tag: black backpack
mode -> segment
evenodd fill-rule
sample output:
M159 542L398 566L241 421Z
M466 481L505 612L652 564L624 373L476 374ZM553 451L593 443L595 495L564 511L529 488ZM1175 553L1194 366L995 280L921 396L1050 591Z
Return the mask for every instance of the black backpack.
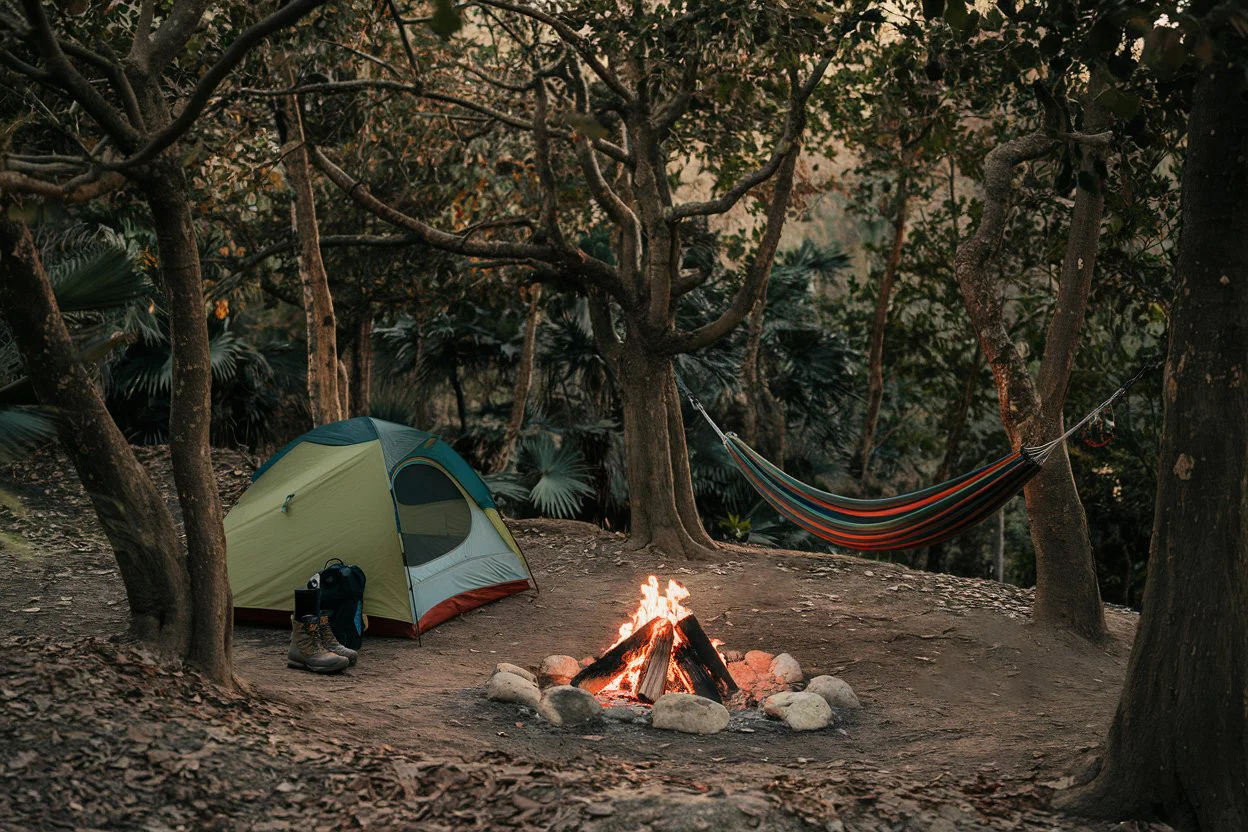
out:
M366 627L363 611L363 601L366 578L362 569L355 565L347 566L339 559L334 558L327 562L324 569L319 573L321 610L328 615L331 628L338 641L346 647L355 650L360 648L364 631Z

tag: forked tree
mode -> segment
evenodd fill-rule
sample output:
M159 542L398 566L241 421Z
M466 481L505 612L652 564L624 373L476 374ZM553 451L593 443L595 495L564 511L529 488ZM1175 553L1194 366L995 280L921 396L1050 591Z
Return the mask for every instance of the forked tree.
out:
M257 44L317 8L324 0L293 0L248 26L246 7L220 8L215 29L207 23L209 0L177 2L167 11L153 0L137 3L123 26L109 26L103 10L81 14L34 0L0 3L0 72L5 84L26 84L68 105L46 130L24 133L33 146L11 150L0 173L0 198L6 211L20 198L83 202L132 184L148 206L158 242L158 280L169 309L172 374L169 444L186 537L184 556L165 505L124 441L75 357L28 236L11 221L4 225L0 263L12 284L0 298L33 377L57 380L37 389L45 404L66 412L67 424L81 426L66 445L116 553L130 599L134 632L177 658L188 658L220 683L231 679L231 599L226 567L221 505L210 455L211 364L200 263L185 160L176 145L206 110L219 87ZM212 41L223 25L244 24L213 63L198 64L200 47ZM41 315L30 315L26 304L38 305Z
M516 131L530 137L536 183L526 216L532 234L524 240L442 230L429 219L374 198L367 184L318 148L312 162L357 205L435 247L491 262L535 265L555 277L557 287L587 294L597 343L616 379L623 407L632 547L656 546L671 554L698 557L715 547L696 511L673 361L677 355L702 349L728 334L748 315L764 289L784 225L808 119L807 103L834 55L854 42L863 17L857 10L832 16L811 2L780 9L746 2L710 2L688 7L589 1L556 13L536 4L480 0L474 22L492 34L483 44L466 44L461 88L448 93L429 84L386 80L306 84L297 91L330 94L373 88L452 105L480 118L488 129ZM699 326L683 329L676 322L681 299L709 280L709 270L687 268L684 239L692 223L728 213L753 197L760 203L762 217L745 273L726 308ZM611 258L595 258L577 244L593 224L611 228ZM713 194L705 199L682 199L682 171L701 168Z

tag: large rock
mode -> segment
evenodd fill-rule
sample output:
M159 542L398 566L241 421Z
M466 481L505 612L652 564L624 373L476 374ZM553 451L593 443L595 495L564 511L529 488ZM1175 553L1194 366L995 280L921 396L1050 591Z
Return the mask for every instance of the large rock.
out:
M847 709L855 709L860 707L860 703L851 686L839 677L820 675L810 681L805 690L820 695L832 708Z
M729 712L723 705L707 698L685 693L669 693L660 697L654 704L651 717L651 723L654 728L697 734L712 734L723 730L729 722Z
M546 657L543 661L538 676L554 685L566 685L581 669L580 663L574 657L563 655L554 655Z
M744 657L744 661L756 674L761 676L769 674L772 661L774 657L773 654L757 650L751 650L746 653Z
M534 708L538 706L541 694L535 681L508 671L498 671L490 678L486 686L486 695L488 699L506 702L515 702Z
M802 669L796 659L786 652L773 657L769 667L770 675L786 685L790 685L801 681L803 677Z
M767 715L781 719L792 728L800 731L820 729L828 725L832 718L832 712L830 706L819 694L804 692L784 692L775 694L767 698L762 707Z
M503 662L496 664L495 673L506 672L514 674L523 677L536 684L538 679L535 674L528 670L510 663Z
M539 713L553 724L561 726L575 726L584 724L599 718L602 713L602 707L594 696L581 688L568 685L561 685L548 688L542 693L538 706Z

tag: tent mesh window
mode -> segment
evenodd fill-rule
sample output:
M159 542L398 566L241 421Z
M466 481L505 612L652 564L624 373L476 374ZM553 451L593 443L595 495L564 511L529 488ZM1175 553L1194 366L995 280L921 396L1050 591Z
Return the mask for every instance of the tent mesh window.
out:
M400 530L403 542L405 563L409 566L417 566L450 552L466 540L471 528L471 508L456 484L442 470L427 464L415 463L405 465L395 475L393 487L398 513Z

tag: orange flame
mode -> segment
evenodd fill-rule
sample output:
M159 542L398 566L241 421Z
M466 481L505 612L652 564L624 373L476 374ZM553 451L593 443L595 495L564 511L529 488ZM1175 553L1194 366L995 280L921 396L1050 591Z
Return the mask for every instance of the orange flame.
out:
M619 637L612 647L623 641L654 618L664 618L674 625L692 613L682 602L690 596L689 589L671 579L662 595L657 577L651 574L641 586L641 601L629 619L618 628ZM622 672L600 691L601 694L634 694L647 656L652 648L657 631L647 648L634 656ZM692 684L683 671L673 661L668 668L667 691L693 692ZM683 640L679 630L674 630L673 650L681 644Z

